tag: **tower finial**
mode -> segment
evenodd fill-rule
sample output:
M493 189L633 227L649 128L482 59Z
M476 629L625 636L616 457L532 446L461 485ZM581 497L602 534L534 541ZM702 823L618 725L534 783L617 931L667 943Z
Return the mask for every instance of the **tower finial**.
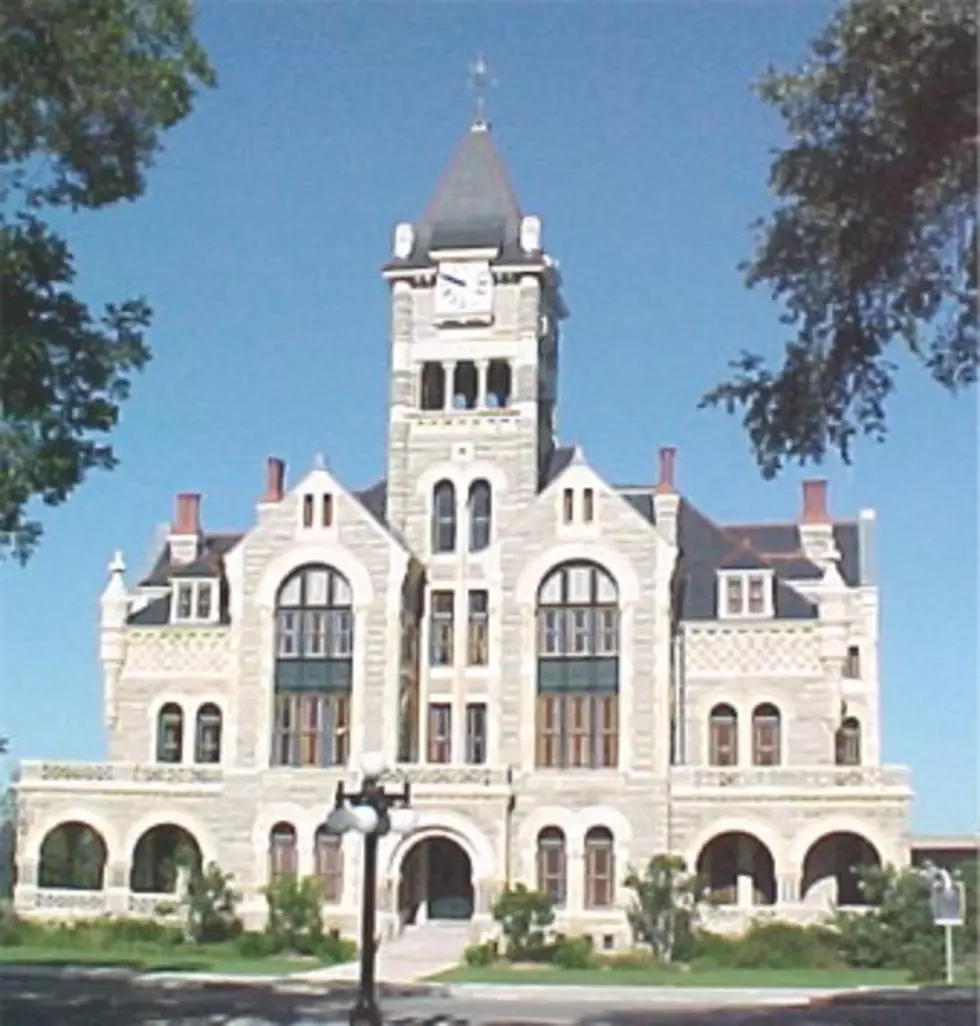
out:
M486 110L487 97L490 89L496 85L496 81L492 76L490 68L482 54L477 54L476 58L471 62L468 68L468 84L474 95L474 103L471 128L475 130L483 130L487 129Z

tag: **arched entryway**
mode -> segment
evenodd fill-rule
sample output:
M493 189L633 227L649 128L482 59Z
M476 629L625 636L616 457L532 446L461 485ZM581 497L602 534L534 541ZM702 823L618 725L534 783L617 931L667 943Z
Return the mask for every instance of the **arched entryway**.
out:
M707 889L709 901L716 905L773 905L776 899L775 865L772 854L764 843L751 834L740 832L726 832L715 837L702 848L697 861L697 873Z
M176 891L178 868L185 867L192 871L200 871L202 863L202 854L198 842L186 829L173 824L160 824L149 829L141 835L133 851L130 879L130 889L135 893L170 894Z
M448 837L436 836L422 839L415 843L402 860L399 878L398 899L399 913L403 926L435 920L469 920L474 914L474 894L471 859L461 845Z
M804 857L801 893L805 903L835 906L856 906L868 904L861 888L861 873L863 869L881 867L881 857L874 845L861 835L850 832L834 832L824 835L811 846Z
M102 890L105 883L105 868L107 860L107 849L105 841L100 833L87 824L79 822L66 822L55 827L44 837L40 849L38 875L38 885L43 888L79 890Z

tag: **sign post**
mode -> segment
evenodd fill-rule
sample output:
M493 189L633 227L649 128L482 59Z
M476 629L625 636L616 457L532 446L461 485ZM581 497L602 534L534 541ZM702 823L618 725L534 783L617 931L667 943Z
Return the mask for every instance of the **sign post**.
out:
M945 965L947 986L954 983L954 940L953 929L964 925L965 903L965 888L962 882L953 881L948 870L937 870L933 878L930 902L934 925L943 927L945 935Z

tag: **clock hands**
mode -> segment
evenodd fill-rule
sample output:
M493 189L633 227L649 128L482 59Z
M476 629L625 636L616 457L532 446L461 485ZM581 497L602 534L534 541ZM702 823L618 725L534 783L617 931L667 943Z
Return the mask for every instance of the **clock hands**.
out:
M445 273L440 274L442 279L460 287L466 287L466 282L461 279Z

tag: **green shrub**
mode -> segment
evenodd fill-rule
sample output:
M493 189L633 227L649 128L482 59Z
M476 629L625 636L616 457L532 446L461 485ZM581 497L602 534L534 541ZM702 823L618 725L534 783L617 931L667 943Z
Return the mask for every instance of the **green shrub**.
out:
M175 946L181 943L183 938L179 928L149 919L122 918L109 918L93 921L89 932L80 922L76 928L76 934L91 932L96 943L102 940L110 944L127 945L137 943L148 943L165 946Z
M593 967L596 961L591 938L586 936L579 937L560 937L554 945L552 952L552 960L554 964L564 969L585 969Z
M521 883L506 889L495 901L492 908L492 915L501 928L504 937L506 957L512 961L549 961L552 953L549 949L547 931L554 921L553 902L547 894L530 889Z
M267 932L243 931L234 939L233 946L236 953L242 958L255 959L265 958L277 954L281 948L275 938Z
M332 929L323 935L316 949L316 954L324 964L339 964L353 961L357 954L357 946L351 939L343 937L337 929Z
M631 971L649 971L661 964L653 956L651 951L639 949L598 955L596 960L599 965L609 969Z
M908 971L910 982L917 984L937 983L945 980L945 956L940 946L930 942L932 938L924 938L918 943L910 943L903 951L903 967Z
M464 950L463 956L465 964L472 967L483 967L493 965L498 959L498 946L496 941L489 940L483 942L470 944Z
M838 939L834 933L823 928L810 926L804 927L788 923L773 922L769 923L753 923L734 946L735 968L784 969L809 969L832 968L840 965L841 960L838 948Z
M217 864L212 862L202 871L192 869L184 904L187 921L186 929L189 939L199 943L215 943L225 941L238 935L243 928L236 910L241 897L232 888L232 875L223 871Z
M23 942L24 929L22 920L17 915L13 908L4 903L0 905L0 947L7 947L19 945Z
M323 937L322 902L320 881L313 877L300 878L293 875L279 876L265 891L268 910L267 932L274 938L280 949L306 955L315 955Z
M691 961L706 967L731 968L735 963L736 953L740 938L728 935L720 934L705 930L699 930L694 933L692 946Z

